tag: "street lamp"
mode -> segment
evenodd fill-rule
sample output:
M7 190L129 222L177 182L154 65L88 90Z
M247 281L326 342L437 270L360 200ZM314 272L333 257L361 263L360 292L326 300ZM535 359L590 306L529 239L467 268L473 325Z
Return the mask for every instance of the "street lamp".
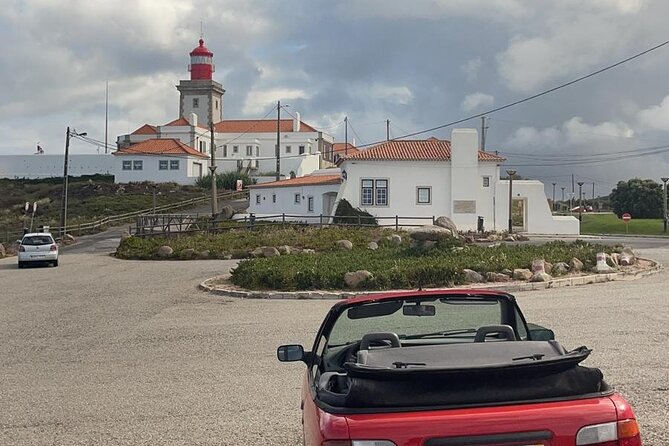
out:
M582 181L577 182L577 183L579 187L579 221L582 221L582 212L583 208L582 203L582 187L584 183L583 181Z
M552 210L554 211L556 210L555 201L555 192L556 184L558 183L553 182L552 185L553 189L552 190Z
M59 234L61 238L66 234L67 211L68 191L68 170L69 152L70 136L87 136L87 132L77 133L75 129L70 130L70 127L67 127L66 134L65 154L64 161L63 187L62 192L62 202Z
M513 231L512 210L513 191L512 193L513 176L517 173L515 169L509 169L505 171L509 177L509 204L508 227L508 232L510 235Z
M668 219L667 210L667 181L669 181L669 177L662 177L661 179L663 183L663 217L664 215L663 221L663 225L664 231L666 234L667 230L667 217Z

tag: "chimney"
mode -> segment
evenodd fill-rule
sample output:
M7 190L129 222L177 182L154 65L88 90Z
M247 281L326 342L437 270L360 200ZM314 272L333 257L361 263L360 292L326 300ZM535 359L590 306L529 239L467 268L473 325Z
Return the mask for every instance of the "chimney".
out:
M298 112L296 112L295 117L293 121L293 132L299 132L300 130L301 123L300 120L300 113Z
M198 118L196 113L191 112L189 115L189 119L188 120L191 126L192 126L196 127L198 123Z

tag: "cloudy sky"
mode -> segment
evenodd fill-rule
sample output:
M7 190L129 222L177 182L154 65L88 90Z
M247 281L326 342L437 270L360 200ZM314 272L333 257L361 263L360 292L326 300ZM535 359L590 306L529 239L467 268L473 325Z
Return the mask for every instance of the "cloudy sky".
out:
M110 94L109 141L146 123L163 124L178 116L178 80L187 78L188 53L197 45L202 21L206 46L215 53L216 79L225 87L224 114L225 118L261 118L279 101L290 104L289 112L300 111L303 120L344 140L343 117L350 118L349 137L362 145L385 139L385 119L391 119L391 137L426 129L494 108L571 80L668 40L669 1L657 0L345 0L336 1L198 0L4 0L0 9L0 154L31 154L38 141L48 154L62 153L67 125L104 140L104 90L108 79ZM595 181L597 194L607 194L617 181L635 176L657 179L669 175L669 152L656 151L652 156L639 156L644 148L669 145L669 45L622 66L552 94L491 115L486 146L506 155L522 176L555 182L571 191L571 173L586 183L589 196ZM75 153L95 153L99 148L76 141L70 150ZM449 138L451 127L423 135ZM480 127L478 118L459 126Z

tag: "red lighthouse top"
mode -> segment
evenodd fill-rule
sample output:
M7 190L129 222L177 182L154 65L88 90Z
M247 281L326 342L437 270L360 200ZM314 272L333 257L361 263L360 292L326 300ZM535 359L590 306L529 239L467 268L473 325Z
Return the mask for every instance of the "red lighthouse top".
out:
M213 62L213 53L204 46L204 39L199 39L199 46L194 49L190 54L190 61L189 70L191 73L191 80L212 80L212 74L215 70Z

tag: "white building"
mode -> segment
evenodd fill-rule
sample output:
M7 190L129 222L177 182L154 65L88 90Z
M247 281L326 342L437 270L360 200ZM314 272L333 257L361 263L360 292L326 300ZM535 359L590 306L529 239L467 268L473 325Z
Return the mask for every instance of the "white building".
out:
M157 139L153 138L130 146L114 152L115 164L115 182L122 183L147 181L160 182L173 182L181 184L192 184L205 173L208 157L177 139Z
M217 173L243 170L253 174L276 172L277 165L276 148L278 135L280 174L286 177L303 176L321 168L321 152L331 152L333 137L317 130L301 120L298 112L288 119L281 119L278 124L276 119L248 120L223 120L223 98L225 91L220 84L211 78L214 71L213 56L200 39L200 45L190 53L191 61L189 68L191 79L181 81L177 88L180 92L179 113L180 117L164 125L143 125L133 132L117 137L117 147L123 149L148 139L176 139L206 156L211 157L211 131L213 127Z

